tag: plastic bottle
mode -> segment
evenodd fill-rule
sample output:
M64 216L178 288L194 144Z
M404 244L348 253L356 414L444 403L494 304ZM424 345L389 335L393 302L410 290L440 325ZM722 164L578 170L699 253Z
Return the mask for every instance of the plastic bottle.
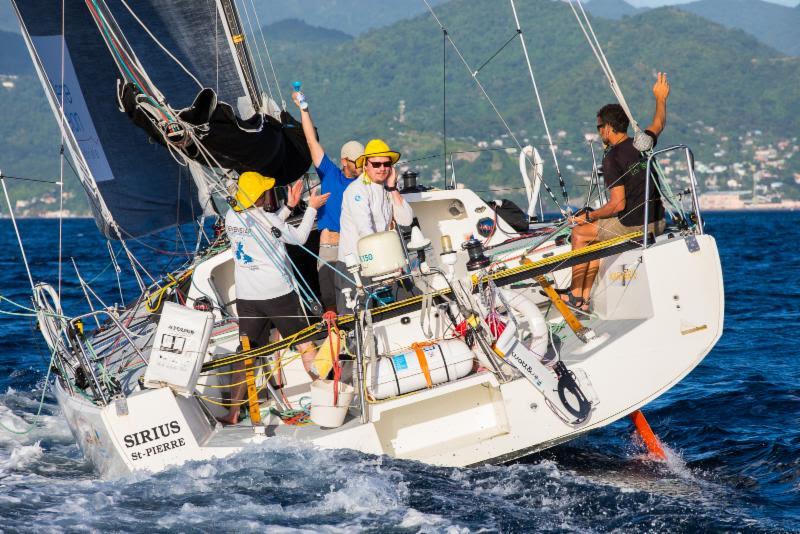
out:
M301 90L301 81L294 81L292 84L294 91L298 93L299 106L302 111L308 109L308 104L302 91Z

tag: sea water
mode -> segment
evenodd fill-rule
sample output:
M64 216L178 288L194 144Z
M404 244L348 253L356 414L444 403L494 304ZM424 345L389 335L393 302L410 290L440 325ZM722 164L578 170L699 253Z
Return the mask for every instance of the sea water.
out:
M255 530L348 532L358 530L395 532L540 531L796 531L800 529L800 358L796 337L800 320L800 255L795 250L800 213L761 213L708 214L707 228L717 239L722 258L726 290L725 334L709 356L682 382L643 410L668 449L668 463L649 460L625 419L582 438L510 465L471 468L442 468L348 451L323 451L288 440L274 439L226 459L192 464L153 475L137 474L114 480L100 480L81 456L52 396L46 394L37 428L23 436L0 430L0 531L67 531L194 532ZM2 315L0 325L0 424L24 431L37 411L47 369L48 352L29 317ZM64 304L67 314L80 313L85 305L69 259L73 257L82 273L109 305L120 300L113 263L91 220L64 221ZM19 223L35 280L57 281L58 221L24 220ZM0 221L0 295L27 306L30 291L9 220ZM131 245L152 271L181 264L183 251L194 247L193 236L166 235ZM134 294L130 273L121 261L127 296ZM0 303L0 310L20 311L8 303Z

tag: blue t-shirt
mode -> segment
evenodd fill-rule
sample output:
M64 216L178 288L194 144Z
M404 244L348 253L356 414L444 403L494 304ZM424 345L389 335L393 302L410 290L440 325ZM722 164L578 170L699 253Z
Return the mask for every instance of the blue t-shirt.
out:
M353 180L346 177L340 168L333 163L325 153L319 165L316 169L321 181L321 194L332 193L326 204L321 207L318 211L317 226L319 230L325 229L336 232L340 232L340 221L342 200L344 191Z

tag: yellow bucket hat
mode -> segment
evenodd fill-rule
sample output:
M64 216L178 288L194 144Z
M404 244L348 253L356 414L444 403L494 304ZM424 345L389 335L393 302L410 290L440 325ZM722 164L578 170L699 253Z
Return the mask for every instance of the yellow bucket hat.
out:
M400 158L401 156L400 152L392 151L386 142L380 139L373 139L369 141L364 150L364 154L359 157L356 161L356 167L363 167L367 158L378 157L390 157L392 164L396 163Z
M254 171L249 171L241 174L238 180L238 189L235 198L238 205L234 208L238 211L244 210L249 208L261 197L263 193L273 188L275 184L275 179L270 177L266 177Z

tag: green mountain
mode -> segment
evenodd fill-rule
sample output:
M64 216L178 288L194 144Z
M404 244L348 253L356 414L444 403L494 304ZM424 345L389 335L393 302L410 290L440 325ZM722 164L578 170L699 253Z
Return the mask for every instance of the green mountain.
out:
M679 5L680 9L706 18L730 28L738 28L754 36L764 43L788 55L800 56L800 4L793 8L759 0L700 0L695 2Z
M789 7L762 0L699 0L693 2L675 5L677 9L690 12L729 28L740 29L755 37L761 42L789 55L800 56L800 5ZM628 16L632 16L646 12L648 8L636 8L624 0L590 0L584 4L587 11L597 17L615 20Z
M700 162L727 164L752 160L752 148L800 132L800 59L785 57L740 31L731 30L684 11L664 7L618 21L597 19L595 28L635 115L646 125L652 113L651 85L657 70L668 72L672 85L668 125L660 146L688 141ZM268 26L267 37L281 86L286 93L292 80L302 80L325 146L335 154L340 143L353 137L365 140L377 136L400 148L407 165L419 169L426 183L442 172L442 32L428 14L368 32L357 38L292 21ZM530 0L517 6L550 126L558 144L562 170L576 195L591 164L584 135L593 133L596 109L613 99L604 78L567 5L549 0ZM447 150L464 152L453 156L457 178L483 191L498 185L520 185L515 155L497 149L514 145L451 46L447 45ZM37 80L22 74L13 89L0 89L0 140L0 167L8 175L53 179L58 176L59 135ZM547 162L546 180L555 185L540 120L519 43L511 42L480 70L479 76L520 142L538 145ZM483 65L514 35L513 17L507 3L499 0L457 0L436 8L440 17L473 69ZM38 195L54 186L16 181L20 194ZM793 191L792 171L800 173L800 156L787 161L788 174L774 178L787 181L786 191ZM749 132L760 131L756 144L747 148ZM68 188L77 190L77 180L68 178ZM476 152L485 145L496 150Z
M584 4L585 9L594 16L608 19L617 20L627 16L632 16L647 11L647 8L639 8L635 7L623 0L591 0Z
M786 58L741 32L732 31L675 8L663 8L617 22L597 20L595 28L635 114L645 123L652 112L650 89L656 70L668 72L674 89L670 102L670 133L676 137L690 132L692 122L701 121L726 131L753 128L777 132L795 132L800 128L800 117L793 111L800 108L800 61ZM397 125L398 105L404 100L405 128L428 132L442 131L442 35L429 16L419 16L320 52L311 60L289 56L274 58L281 78L303 79L309 99L314 102L322 132L338 141L349 133L361 136L386 135L387 125ZM595 110L611 98L606 82L566 3L532 0L519 5L520 16L551 128L567 130L572 142L580 142L584 133L591 132ZM491 0L457 0L440 7L440 17L474 69L492 55L513 33L513 17L505 4ZM542 132L520 46L513 42L486 66L479 76L513 129ZM452 49L448 46L447 83L447 126L449 135L486 140L505 132Z
M262 24L269 24L287 19L299 19L310 25L336 29L351 35L359 35L370 30L387 26L400 20L410 18L426 11L426 6L422 0L271 0L267 2L255 2L258 17ZM428 0L431 5L436 6L446 0ZM240 10L248 8L243 4L239 4Z

